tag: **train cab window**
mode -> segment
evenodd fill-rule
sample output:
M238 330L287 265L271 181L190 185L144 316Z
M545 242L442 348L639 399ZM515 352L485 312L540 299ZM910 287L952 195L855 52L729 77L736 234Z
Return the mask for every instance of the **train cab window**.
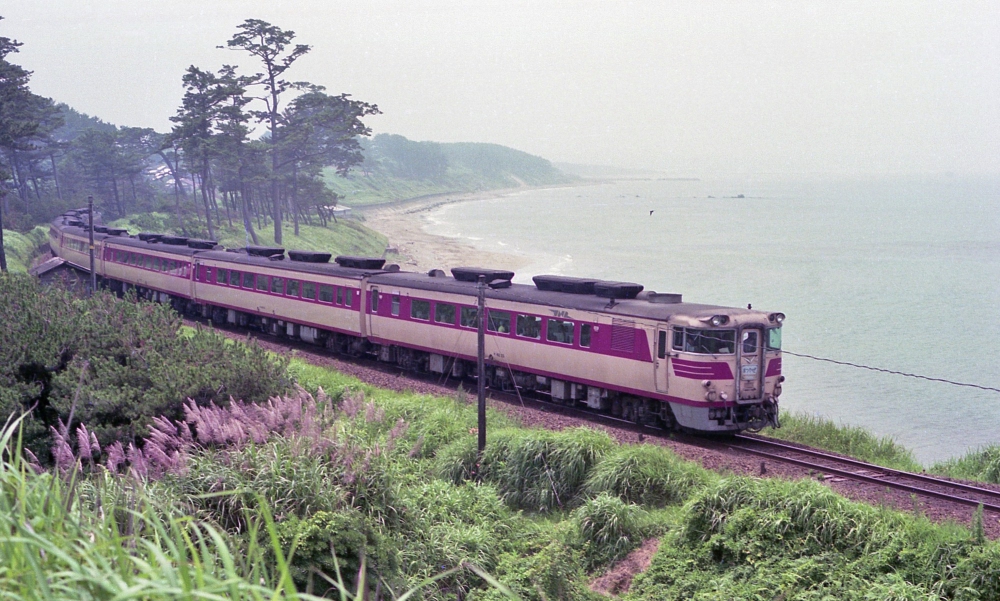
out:
M316 284L311 282L304 282L302 285L302 298L310 300L316 300Z
M546 337L548 341L566 344L572 344L575 326L574 322L552 319L548 319L546 326Z
M744 331L742 335L742 354L757 354L759 333L753 330L748 331Z
M285 294L288 296L297 297L299 296L299 281L295 280L288 280L287 282Z
M331 303L333 302L334 294L334 287L330 285L319 285L319 298L320 302Z
M478 326L477 320L478 310L476 307L462 307L460 313L460 324L462 327L477 328Z
M419 300L411 300L411 318L421 320L430 320L430 305L429 301Z
M254 274L244 272L242 278L242 288L252 289L254 286Z
M678 331L683 338L683 349L678 349L688 353L707 354L733 354L735 349L735 330L704 330L688 328L675 329L675 349Z
M337 297L336 304L341 305L344 303L344 288L338 286L337 289Z
M379 299L379 293L377 288L372 288L371 293L371 312L376 314L378 313Z
M271 277L271 292L277 294L282 294L284 290L284 279L277 277Z
M583 347L588 348L591 346L592 324L582 324L580 330L580 346Z
M400 309L400 299L399 295L393 295L391 301L391 314L398 317Z
M434 319L435 322L453 325L455 324L456 309L455 305L440 302L435 304Z
M268 276L262 275L257 275L255 280L256 288L259 291L267 292L268 288Z
M505 334L510 332L511 317L509 312L488 310L487 329L498 333Z
M682 351L684 350L684 328L675 328L673 332L673 339L672 346L673 350Z
M220 284L225 284L228 280L228 270L222 269L216 269L216 282Z
M539 339L541 331L541 317L522 315L518 314L516 322L516 332L518 336L530 338Z
M229 285L238 287L240 284L240 272L233 270L230 272Z
M766 345L768 350L781 350L781 328L767 328L767 343Z

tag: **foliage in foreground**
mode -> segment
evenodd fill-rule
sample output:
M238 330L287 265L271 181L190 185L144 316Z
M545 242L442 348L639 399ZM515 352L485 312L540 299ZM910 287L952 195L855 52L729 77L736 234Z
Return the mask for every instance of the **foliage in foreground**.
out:
M665 537L649 571L637 578L628 599L782 598L787 599L996 599L1000 593L1000 545L974 537L966 528L934 524L925 519L887 509L848 501L818 483L806 480L795 482L737 477L724 479L698 493L687 506L681 527Z
M9 316L0 321L0 418L31 412L25 423L26 445L42 457L50 446L52 430L69 420L87 424L103 446L119 439L126 444L148 433L148 425L155 416L180 419L185 398L199 403L226 402L231 397L260 402L288 387L287 360L271 356L255 344L234 344L210 331L199 328L184 337L179 335L181 320L168 306L127 299L121 302L108 292L81 299L58 287L43 287L26 275L10 274L0 277L0 315Z
M922 467L913 456L912 452L896 442L890 436L879 437L861 427L838 424L828 419L803 413L783 413L781 417L781 429L767 428L761 432L765 436L794 442L842 454L875 464L907 471L921 471Z
M1000 445L990 445L961 457L934 465L930 471L956 478L963 479L978 480L991 483L1000 483Z

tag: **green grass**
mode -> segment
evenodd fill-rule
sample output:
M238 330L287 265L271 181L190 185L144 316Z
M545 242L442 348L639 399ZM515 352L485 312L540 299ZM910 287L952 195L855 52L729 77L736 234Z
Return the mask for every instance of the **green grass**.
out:
M39 254L40 247L48 242L47 233L49 227L40 225L25 233L8 230L3 230L4 248L9 271L22 273L26 272L31 265L32 260Z
M937 464L931 467L929 471L955 478L974 480L992 483L1000 483L1000 445L991 445L968 453L964 456Z
M324 172L324 178L329 188L342 197L338 203L348 207L360 207L432 195L472 191L461 182L445 181L409 180L385 174L374 174L367 176L354 172L347 178L337 175L334 170L329 169Z
M890 437L878 437L864 428L836 423L828 419L801 413L782 413L780 429L767 428L761 432L762 435L839 453L882 466L909 471L920 471L924 468L914 458L912 452L899 444Z

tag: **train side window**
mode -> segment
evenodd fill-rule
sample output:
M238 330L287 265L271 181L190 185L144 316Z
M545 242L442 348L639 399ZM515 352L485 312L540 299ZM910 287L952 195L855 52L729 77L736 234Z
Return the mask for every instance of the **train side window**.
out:
M460 323L461 327L478 328L477 318L478 310L476 307L466 307L462 306L460 314Z
M498 333L505 334L510 332L511 317L509 312L488 310L487 329Z
M567 321L552 319L548 319L546 326L546 337L548 341L566 344L572 344L575 324L571 321Z
M277 294L282 294L284 290L284 279L279 277L271 277L271 292Z
M225 284L228 280L228 270L222 269L216 269L216 282L220 284Z
M319 290L319 298L320 302L331 303L333 302L334 294L334 287L330 285L320 285Z
M379 297L379 293L377 288L371 288L371 312L376 314L378 313Z
M295 280L288 280L287 282L285 294L288 296L297 297L299 296L299 281Z
M658 351L657 349L658 358L664 359L666 355L667 337L667 332L664 330L660 330L658 338Z
M391 315L395 316L399 316L400 303L400 299L399 295L393 295L391 301Z
M341 305L344 303L344 288L339 286L337 288L337 297L336 304Z
M244 272L242 278L242 288L252 289L254 286L254 274L250 273Z
M591 345L592 324L582 324L580 330L580 346L588 349Z
M229 285L238 287L240 284L240 272L233 269L230 273Z
M256 275L256 289L259 291L267 292L268 288L268 276L264 275Z
M352 306L352 302L353 290L350 288L345 288L345 300L344 304L348 308Z
M456 309L455 305L439 302L435 304L434 319L435 322L453 325L455 324Z
M522 315L518 314L516 322L516 332L518 336L530 338L539 339L541 330L541 318L536 316Z
M310 300L316 300L316 284L311 282L304 282L302 285L302 298Z
M673 350L682 351L684 350L684 328L675 328L673 332L673 337L672 346Z
M411 300L410 304L411 308L411 318L425 321L430 319L430 305L429 301L421 300Z
M767 328L767 350L781 350L781 338L782 336L780 328Z

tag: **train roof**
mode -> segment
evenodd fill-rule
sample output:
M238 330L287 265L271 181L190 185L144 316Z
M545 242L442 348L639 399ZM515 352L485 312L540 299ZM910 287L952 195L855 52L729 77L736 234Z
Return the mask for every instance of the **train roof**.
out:
M143 241L136 238L117 236L107 236L104 242L139 249L160 252L182 256L190 257L200 252L205 252L183 245L172 245L158 242L154 243Z
M562 292L540 290L534 286L521 284L513 284L505 288L487 288L486 295L488 299L544 305L557 308L581 310L609 314L617 316L665 320L675 314L696 317L708 317L721 313L732 316L743 315L762 315L759 311L695 303L652 301L648 299L658 297L648 294L642 294L637 299L617 299L612 303L611 299L589 294L574 294ZM477 296L477 283L459 281L452 277L410 272L398 272L374 275L368 279L373 284L383 286L398 286L416 289L472 296Z
M282 260L273 260L263 257L253 256L244 252L220 251L203 251L198 251L198 258L232 263L240 265L280 269L294 272L315 274L356 279L360 280L364 275L388 273L384 270L377 270L343 267L335 263L313 263L302 261L293 261L286 258Z

